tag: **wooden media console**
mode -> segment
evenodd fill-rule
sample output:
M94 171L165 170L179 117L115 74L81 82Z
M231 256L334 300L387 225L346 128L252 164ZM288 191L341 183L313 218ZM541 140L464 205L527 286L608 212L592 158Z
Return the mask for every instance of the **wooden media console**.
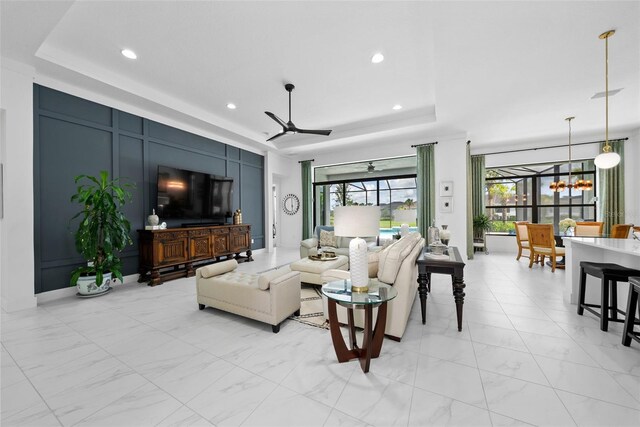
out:
M161 284L165 280L169 280L181 277L190 277L195 275L194 264L212 262L234 258L240 262L252 261L251 240L251 226L247 224L227 225L178 228L159 230L138 230L139 236L139 282L147 281L150 286ZM246 252L246 256L240 256L242 252Z

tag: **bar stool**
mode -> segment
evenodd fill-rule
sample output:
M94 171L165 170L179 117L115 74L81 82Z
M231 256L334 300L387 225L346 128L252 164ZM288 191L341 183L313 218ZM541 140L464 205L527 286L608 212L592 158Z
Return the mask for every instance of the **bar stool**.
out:
M629 280L629 293L627 309L628 316L627 314L624 324L622 343L625 346L630 346L632 338L640 343L640 331L634 332L634 324L640 323L635 321L635 316L636 308L638 311L638 318L640 321L640 305L638 305L638 298L640 294L640 277L631 277Z
M623 320L618 318L618 313L626 315L625 312L617 308L617 282L628 282L630 276L640 276L640 270L633 269L610 263L599 263L582 261L580 264L580 275L579 298L577 310L578 315L582 315L585 309L600 318L600 329L603 331L608 331L608 321L623 322ZM585 303L586 274L588 274L601 279L601 305ZM600 312L593 310L592 307L600 308Z

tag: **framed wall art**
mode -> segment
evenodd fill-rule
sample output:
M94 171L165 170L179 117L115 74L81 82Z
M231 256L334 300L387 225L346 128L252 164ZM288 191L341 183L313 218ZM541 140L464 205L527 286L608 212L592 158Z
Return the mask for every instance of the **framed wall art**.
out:
M449 213L453 212L453 198L451 197L440 197L440 212L445 213Z
M453 196L453 181L442 181L440 182L440 186L439 195L442 196L449 197Z

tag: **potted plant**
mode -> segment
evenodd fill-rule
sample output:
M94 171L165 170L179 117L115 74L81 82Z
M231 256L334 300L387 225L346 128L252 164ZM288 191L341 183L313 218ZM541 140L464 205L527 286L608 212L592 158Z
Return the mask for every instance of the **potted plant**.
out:
M72 286L77 286L79 295L93 295L107 292L113 275L122 282L121 263L117 253L133 243L130 236L130 223L121 210L122 206L132 198L129 189L134 188L132 184L120 184L119 179L109 180L107 171L101 171L99 177L80 175L75 177L75 184L81 182L71 200L80 204L82 208L71 220L81 217L75 235L75 243L77 251L88 261L86 266L82 266L73 270L70 282Z
M491 222L489 216L482 214L477 216L473 219L473 223L474 239L477 239L483 241L485 232L491 230Z

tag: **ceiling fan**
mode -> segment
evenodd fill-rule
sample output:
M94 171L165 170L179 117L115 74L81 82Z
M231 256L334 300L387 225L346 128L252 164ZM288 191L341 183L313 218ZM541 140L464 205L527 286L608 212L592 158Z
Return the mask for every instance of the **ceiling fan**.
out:
M373 173L375 171L375 167L371 161L370 161L367 167L367 173Z
M302 129L295 126L291 120L291 93L295 87L293 84L289 83L285 84L285 88L289 94L289 121L286 123L274 114L265 110L265 114L278 123L282 127L282 131L266 140L271 141L277 138L286 134L312 134L328 136L333 130L314 130Z

